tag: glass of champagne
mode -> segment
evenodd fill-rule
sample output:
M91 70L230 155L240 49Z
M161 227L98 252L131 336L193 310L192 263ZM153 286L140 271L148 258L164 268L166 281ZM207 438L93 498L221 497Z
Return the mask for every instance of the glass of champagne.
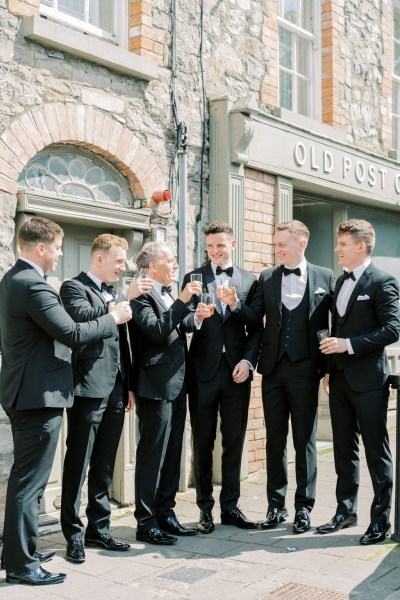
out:
M325 329L317 331L317 334L319 342L320 342L325 339L329 337L329 331L328 329Z
M124 287L117 287L115 290L115 302L122 302L127 300L127 299Z
M202 274L200 273L193 273L191 274L190 275L190 281L198 281L202 283Z
M211 315L213 315L215 307L214 294L212 293L206 292L208 293L202 293L200 299L201 303L203 303L207 305L210 311Z

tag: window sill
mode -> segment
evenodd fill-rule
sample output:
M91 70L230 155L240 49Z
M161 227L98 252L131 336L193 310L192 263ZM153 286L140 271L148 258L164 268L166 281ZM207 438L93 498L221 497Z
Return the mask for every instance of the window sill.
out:
M345 131L340 130L318 120L293 112L280 106L280 118L287 123L298 127L308 131L316 133L343 143L347 143L347 135Z
M25 38L56 49L104 66L121 73L149 81L158 78L158 65L151 60L128 51L104 41L73 29L67 26L39 16L30 16L23 19L23 34Z

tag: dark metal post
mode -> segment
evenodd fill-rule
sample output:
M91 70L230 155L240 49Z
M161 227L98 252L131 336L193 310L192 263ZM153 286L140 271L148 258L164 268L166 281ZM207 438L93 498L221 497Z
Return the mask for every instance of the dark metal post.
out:
M395 512L394 529L391 538L394 542L400 543L400 374L390 375L389 379L392 388L397 390L396 415L396 448L395 475L395 492L394 496L395 502Z

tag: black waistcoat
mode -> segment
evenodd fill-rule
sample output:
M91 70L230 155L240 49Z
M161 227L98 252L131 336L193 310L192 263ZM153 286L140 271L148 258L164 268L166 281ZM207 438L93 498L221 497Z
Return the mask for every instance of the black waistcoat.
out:
M282 323L280 333L278 355L277 360L280 360L286 353L292 363L310 357L309 336L309 285L307 281L307 284L302 301L294 310L290 311L282 304Z

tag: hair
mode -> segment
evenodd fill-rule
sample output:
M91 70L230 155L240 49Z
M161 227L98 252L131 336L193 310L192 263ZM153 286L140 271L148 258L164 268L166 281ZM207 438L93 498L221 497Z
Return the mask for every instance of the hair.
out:
M31 219L25 222L19 230L17 237L19 246L21 249L28 248L32 248L39 243L50 244L58 237L63 237L64 233L62 229L59 225L52 221L42 217L32 217Z
M283 231L287 230L298 238L304 238L308 240L310 236L309 230L305 224L298 220L289 220L291 221L282 222L277 225L274 231Z
M138 271L143 270L149 268L150 262L158 263L162 259L165 248L170 249L169 245L164 242L152 241L154 242L148 242L144 244L136 259L137 269Z
M212 234L225 233L233 240L234 234L232 227L227 223L220 221L216 221L214 222L209 224L205 230L205 236Z
M336 230L338 236L349 234L356 243L364 243L366 247L367 256L371 254L375 245L375 233L374 229L370 223L364 220L358 219L350 219L339 224Z
M95 253L100 251L107 252L113 247L118 247L124 250L128 250L129 246L127 240L121 237L111 234L105 233L107 234L102 234L95 238L92 244L91 251L91 255L95 254Z

